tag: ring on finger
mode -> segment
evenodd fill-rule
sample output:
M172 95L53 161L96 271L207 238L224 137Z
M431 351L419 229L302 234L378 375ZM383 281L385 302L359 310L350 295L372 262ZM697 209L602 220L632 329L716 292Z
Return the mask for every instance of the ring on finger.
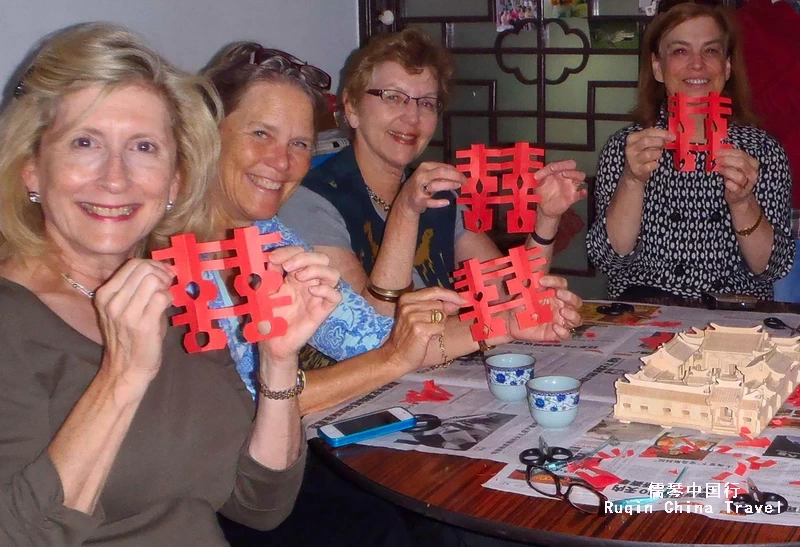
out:
M343 286L342 281L343 280L339 279L336 284L333 288L338 292L341 292Z
M424 193L429 196L433 195L432 194L428 187L428 183L426 182L427 183L423 183L422 187L423 193Z
M443 312L437 309L435 309L431 311L431 322L434 323L440 323L444 320L444 316Z

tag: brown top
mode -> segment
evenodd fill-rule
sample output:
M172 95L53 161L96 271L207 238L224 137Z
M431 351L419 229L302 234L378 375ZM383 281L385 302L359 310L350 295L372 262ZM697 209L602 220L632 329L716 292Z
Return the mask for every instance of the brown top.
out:
M195 547L227 545L215 519L215 510L250 527L272 529L289 514L301 482L306 450L288 470L273 471L252 460L244 448L254 414L254 403L239 377L227 350L188 354L180 346L182 332L169 327L164 344L164 364L145 394L114 463L93 516L63 507L62 483L45 448L97 372L103 348L74 330L24 287L0 277L0 545L188 546Z

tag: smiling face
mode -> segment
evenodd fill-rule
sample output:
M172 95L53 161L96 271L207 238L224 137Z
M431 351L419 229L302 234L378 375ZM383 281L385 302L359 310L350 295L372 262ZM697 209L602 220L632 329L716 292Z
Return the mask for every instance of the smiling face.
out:
M712 17L702 16L685 21L664 35L659 42L658 54L653 54L651 59L655 79L665 85L667 94L684 93L690 97L706 96L711 92L721 92L730 76L731 65L726 46L724 33Z
M216 204L225 218L221 220L225 229L247 226L258 220L268 219L276 215L281 205L298 186L309 170L314 137L314 111L310 98L298 87L287 83L259 82L253 84L243 95L236 109L225 118L220 127L222 142L218 195Z
M349 100L345 100L345 109L348 121L356 133L355 148L360 161L363 158L394 170L402 170L424 151L434 134L438 120L438 115L421 110L414 100L409 100L408 104L392 105L376 96L365 94L356 106ZM411 97L427 97L438 98L438 83L431 70L427 68L418 74L410 74L399 64L393 61L380 64L374 70L367 89L384 89L400 91Z
M40 193L44 217L45 237L57 247L67 261L120 263L130 256L136 244L146 237L165 215L167 202L177 196L179 180L176 164L176 146L167 105L161 95L149 89L137 86L121 87L98 101L103 87L93 86L65 96L60 102L53 124L43 133L38 155L27 162L23 170L23 180L28 190Z

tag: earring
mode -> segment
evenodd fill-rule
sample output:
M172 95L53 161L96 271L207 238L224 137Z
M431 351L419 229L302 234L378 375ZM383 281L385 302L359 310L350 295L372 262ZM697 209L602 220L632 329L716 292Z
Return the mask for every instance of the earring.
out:
M28 197L30 201L31 202L36 204L40 203L40 195L38 192L32 191L28 191Z
M174 206L174 202L171 200L169 200L166 206L166 211L168 212L172 210Z

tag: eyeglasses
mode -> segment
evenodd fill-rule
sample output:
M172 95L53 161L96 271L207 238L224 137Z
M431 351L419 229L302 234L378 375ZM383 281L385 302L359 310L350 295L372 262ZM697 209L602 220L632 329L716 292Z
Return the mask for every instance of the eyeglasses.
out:
M665 13L673 7L680 4L693 3L695 4L715 7L721 5L721 0L659 0L657 10L657 14Z
M384 103L394 108L400 108L408 105L409 101L414 100L422 113L434 115L438 115L443 108L443 102L435 97L412 97L405 93L400 91L389 89L368 89L365 93L381 98Z
M277 72L281 72L289 68L297 70L309 85L325 92L329 91L331 87L331 77L324 71L297 58L290 54L280 50L267 48L262 48L251 53L250 64L262 66L266 65L271 62L278 62L281 66L276 69L269 66L267 67Z
M530 488L543 495L548 497L566 501L579 510L585 513L595 515L604 515L607 497L593 487L587 482L579 478L565 477L560 477L548 469L531 465L527 467L526 480Z

